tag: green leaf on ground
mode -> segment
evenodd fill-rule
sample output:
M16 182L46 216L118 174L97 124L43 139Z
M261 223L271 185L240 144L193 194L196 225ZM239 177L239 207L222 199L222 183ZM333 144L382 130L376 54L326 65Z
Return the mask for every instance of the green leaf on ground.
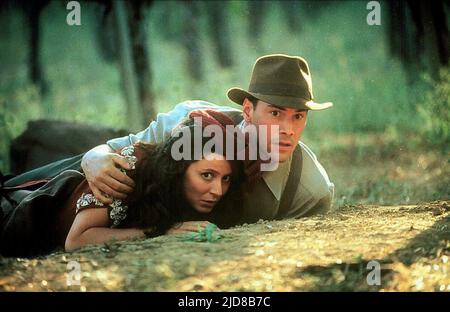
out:
M218 234L217 226L214 224L210 223L203 229L199 228L197 232L186 234L181 237L181 240L185 241L206 242L213 242L217 241L223 237L219 232Z

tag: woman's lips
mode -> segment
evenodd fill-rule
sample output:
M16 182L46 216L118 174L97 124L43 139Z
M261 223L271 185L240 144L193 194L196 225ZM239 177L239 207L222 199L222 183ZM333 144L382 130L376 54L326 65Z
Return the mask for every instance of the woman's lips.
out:
M219 201L215 200L202 200L199 202L201 202L203 206L210 207L210 208L214 207L217 203Z

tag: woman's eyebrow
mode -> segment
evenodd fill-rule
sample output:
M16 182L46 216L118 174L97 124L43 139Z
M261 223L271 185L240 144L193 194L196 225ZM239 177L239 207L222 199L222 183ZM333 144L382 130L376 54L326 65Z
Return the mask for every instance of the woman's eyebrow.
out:
M211 168L203 168L200 170L205 171L213 171L215 173L220 173L218 171Z
M210 168L206 168L201 170L208 171L212 171L217 174L221 174L221 173L214 169ZM232 174L232 171L231 171L228 173L223 175L228 175Z

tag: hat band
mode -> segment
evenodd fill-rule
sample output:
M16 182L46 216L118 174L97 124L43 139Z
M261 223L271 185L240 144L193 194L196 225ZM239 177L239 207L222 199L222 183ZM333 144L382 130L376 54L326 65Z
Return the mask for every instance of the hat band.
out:
M312 100L311 94L308 89L298 85L281 83L254 83L249 86L249 92L259 93L261 94L270 95L287 96L300 98L308 100Z

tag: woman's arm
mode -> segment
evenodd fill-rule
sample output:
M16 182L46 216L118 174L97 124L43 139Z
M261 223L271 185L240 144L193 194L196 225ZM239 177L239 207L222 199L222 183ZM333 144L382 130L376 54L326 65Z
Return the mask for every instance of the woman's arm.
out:
M115 229L107 227L109 223L108 216L108 208L89 208L82 210L77 214L66 239L65 244L65 251L72 251L87 245L94 244L101 244L113 240L123 240L140 237L146 237L142 229L131 228L125 229Z

